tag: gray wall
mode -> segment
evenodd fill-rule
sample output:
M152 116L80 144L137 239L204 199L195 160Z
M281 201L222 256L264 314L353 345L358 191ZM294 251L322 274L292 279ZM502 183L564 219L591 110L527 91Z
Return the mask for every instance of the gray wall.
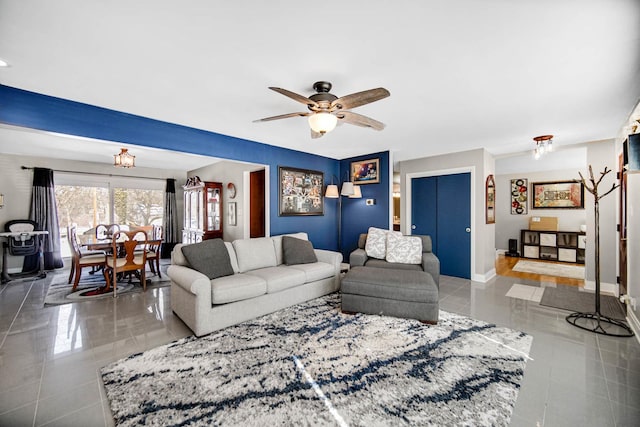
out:
M471 274L472 280L484 282L495 275L495 224L485 224L485 182L488 174L494 174L494 162L492 156L482 149L468 151L399 162L399 167L401 178L401 199L402 203L401 230L406 234L410 234L410 216L408 184L411 175L419 174L432 175L442 175L450 173L458 173L460 169L472 169L472 175L471 189L472 195L472 269Z

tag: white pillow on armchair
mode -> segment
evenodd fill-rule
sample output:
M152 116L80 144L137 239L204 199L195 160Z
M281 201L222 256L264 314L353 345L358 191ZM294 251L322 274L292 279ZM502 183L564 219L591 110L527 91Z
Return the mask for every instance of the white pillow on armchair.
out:
M412 236L404 236L400 234L390 233L386 235L387 240L386 243L387 247L386 256L386 261L394 263L415 264L422 264L422 240L420 237Z
M365 251L368 257L380 259L385 259L387 252L387 235L394 234L401 236L403 233L371 227L368 230L367 238L365 246Z

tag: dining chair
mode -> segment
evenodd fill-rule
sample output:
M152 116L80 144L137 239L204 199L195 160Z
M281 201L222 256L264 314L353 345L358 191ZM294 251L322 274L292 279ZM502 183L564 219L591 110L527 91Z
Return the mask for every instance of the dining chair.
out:
M114 234L120 231L120 226L117 224L98 224L95 229L96 233L96 237L98 240L111 239Z
M76 226L69 226L67 229L67 233L69 244L72 254L72 261L68 283L70 284L73 280L72 292L76 290L84 267L92 267L92 273L98 268L104 268L106 264L106 256L104 251L83 251L78 242Z
M147 259L149 267L153 273L158 275L161 279L160 261L162 240L163 238L163 227L160 225L153 225L151 233L151 240L147 247Z
M106 262L105 277L112 282L113 294L115 298L117 295L117 278L124 273L138 273L144 291L146 291L146 277L145 273L147 258L147 250L137 251L138 246L147 248L148 240L147 235L142 231L134 230L132 231L119 231L112 235L112 254L107 257ZM124 249L119 251L119 247ZM118 256L120 252L123 256Z

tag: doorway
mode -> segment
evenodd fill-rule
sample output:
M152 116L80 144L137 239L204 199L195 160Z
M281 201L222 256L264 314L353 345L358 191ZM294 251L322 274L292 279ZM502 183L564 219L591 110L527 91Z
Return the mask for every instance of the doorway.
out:
M261 237L265 237L265 169L250 172L250 200L249 204L250 218L250 238Z
M441 274L451 276L471 279L471 174L467 172L452 174L411 178L411 234L430 235L432 239L434 254L439 258L441 265Z

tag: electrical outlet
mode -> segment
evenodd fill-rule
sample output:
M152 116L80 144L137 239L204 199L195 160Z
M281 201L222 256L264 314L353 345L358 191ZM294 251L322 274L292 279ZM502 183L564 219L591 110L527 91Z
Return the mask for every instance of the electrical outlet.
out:
M634 311L636 310L636 298L631 297L630 299L630 303Z

